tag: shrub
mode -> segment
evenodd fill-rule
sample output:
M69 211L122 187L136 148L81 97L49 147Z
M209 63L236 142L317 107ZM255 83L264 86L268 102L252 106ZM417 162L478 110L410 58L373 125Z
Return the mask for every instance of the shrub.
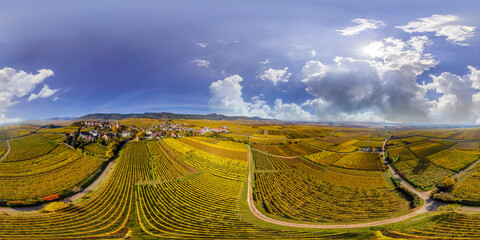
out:
M50 195L43 198L45 201L52 201L60 198L59 194L53 194L55 195Z
M51 212L57 211L65 208L69 206L70 205L63 202L52 202L45 206L44 210Z
M24 206L28 204L24 201L8 201L7 204L7 206L12 207Z

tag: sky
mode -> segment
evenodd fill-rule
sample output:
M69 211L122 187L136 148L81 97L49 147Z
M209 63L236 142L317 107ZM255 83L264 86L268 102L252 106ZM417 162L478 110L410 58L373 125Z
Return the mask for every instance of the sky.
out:
M288 1L227 1L223 0L183 1L72 1L0 0L0 123L60 117L76 117L91 113L126 113L163 112L252 116L290 121L411 122L480 124L480 19L477 15L480 9L479 1L370 1L310 0Z

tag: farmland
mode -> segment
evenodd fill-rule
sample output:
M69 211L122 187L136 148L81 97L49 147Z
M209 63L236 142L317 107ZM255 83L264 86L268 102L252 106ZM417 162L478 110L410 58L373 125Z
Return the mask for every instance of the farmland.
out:
M36 199L68 191L77 186L85 179L93 174L99 168L103 161L98 159L81 155L64 145L59 145L55 143L36 135L32 135L25 137L11 140L11 150L5 158L0 163L0 184L5 187L0 188L0 201L6 202L9 201L36 201Z
M322 126L288 126L232 122L235 133L173 138L165 137L145 141L123 140L111 161L106 156L109 146L95 140L76 150L62 143L64 133L78 131L77 127L43 128L22 126L23 129L35 129L27 134L8 139L10 150L7 141L0 141L5 157L0 162L0 203L13 206L36 204L59 200L89 185L109 161L113 165L104 179L90 192L59 210L32 211L27 214L4 211L0 216L0 239L35 238L49 239L56 238L91 239L121 238L131 231L137 239L238 239L243 238L270 239L332 239L374 239L374 231L367 229L332 229L337 225L354 227L358 224L371 223L373 227L379 222L417 213L422 203L415 203L413 196L398 186L382 160L382 152L378 151L389 134L381 129ZM433 138L434 134L423 134L428 130L415 130L419 137L406 132L396 131L398 137L387 142L388 153L392 167L419 191L430 189L476 162L479 156L478 140L458 141L454 136L467 135L458 130L440 132L445 139ZM464 213L450 215L427 210L428 214L435 214L443 218L426 224L413 222L397 225L382 225L380 233L393 238L409 237L421 239L426 236L457 237L477 236L475 232L469 235L463 233L478 226L478 216ZM473 168L462 178L458 179L447 193L464 201L476 202L480 200L479 177L478 168ZM281 226L259 219L258 214L272 220L290 224L314 224L313 229ZM211 127L228 125L230 123L194 120L196 124L215 123ZM248 204L247 192L250 188L253 205L260 213L254 213ZM233 139L234 135L247 137L238 142ZM145 122L143 126L160 123L154 120ZM133 124L144 120L130 119L127 123Z
M408 209L408 203L393 189L389 189L388 185L382 175L375 172L351 171L331 171L316 167L300 159L294 160L277 158L260 153L254 153L255 165L256 165L254 197L258 206L267 213L278 217L300 221L321 222L337 222L369 220L394 214ZM279 171L259 171L267 169ZM293 180L297 184L290 184ZM370 163L364 166L369 167Z

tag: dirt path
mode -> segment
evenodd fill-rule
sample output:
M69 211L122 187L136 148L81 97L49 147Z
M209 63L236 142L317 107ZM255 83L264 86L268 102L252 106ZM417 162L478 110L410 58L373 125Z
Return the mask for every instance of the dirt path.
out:
M6 140L7 142L8 149L7 150L0 160L1 162L9 153L11 148L10 144L10 140Z
M471 170L480 163L480 159L476 159L478 160L476 161L466 168L458 173L450 177L456 179L457 177L457 179L461 176L462 176Z

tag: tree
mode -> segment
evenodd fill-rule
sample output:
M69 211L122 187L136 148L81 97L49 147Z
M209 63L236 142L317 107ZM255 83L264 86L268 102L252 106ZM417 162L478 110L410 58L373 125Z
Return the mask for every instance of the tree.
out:
M108 149L105 154L108 159L109 157L109 159L113 157L114 157L114 150L112 149Z
M448 205L444 205L437 208L437 211L445 213L449 215L450 216L457 212L460 208L460 205L456 204L446 204Z
M445 180L437 185L438 188L444 191L448 191L452 189L452 188L455 184L456 182L453 178L449 177L446 177Z
M137 141L141 139L146 135L146 131L145 130L141 130L143 131L138 132L136 136L137 137Z

